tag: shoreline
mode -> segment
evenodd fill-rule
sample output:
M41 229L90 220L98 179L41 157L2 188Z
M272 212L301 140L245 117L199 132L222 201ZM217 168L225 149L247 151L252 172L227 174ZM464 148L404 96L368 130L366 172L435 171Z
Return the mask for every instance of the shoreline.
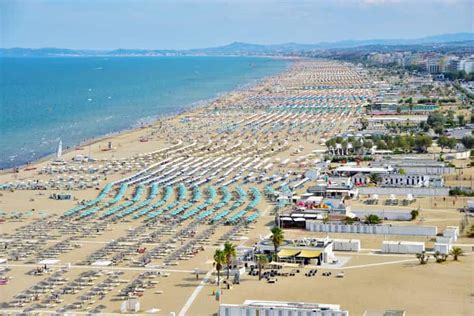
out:
M63 149L62 154L68 154L80 147L85 147L120 136L135 132L141 129L150 127L154 125L159 121L163 119L168 119L191 112L197 109L204 109L213 102L221 98L224 98L232 94L237 93L244 92L256 87L265 81L273 77L279 76L290 69L294 61L298 60L298 58L272 58L286 61L287 65L279 72L257 79L245 84L239 84L236 88L226 91L219 92L213 97L195 101L189 104L178 107L178 109L166 114L160 114L141 118L137 120L127 128L117 131L95 137L88 138L83 141ZM0 175L15 173L16 170L25 168L40 164L54 157L56 151L49 154L30 161L9 167L4 168L0 168ZM148 56L151 57L174 57L172 56ZM225 57L238 57L236 56L222 56ZM139 125L141 121L143 125ZM245 56L237 56L240 57L247 57ZM251 57L255 56L247 56Z

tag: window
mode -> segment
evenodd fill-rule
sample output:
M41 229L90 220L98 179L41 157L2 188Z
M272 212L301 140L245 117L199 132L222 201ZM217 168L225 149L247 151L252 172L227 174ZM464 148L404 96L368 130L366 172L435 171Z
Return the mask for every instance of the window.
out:
M251 316L251 312L250 309L246 309L246 314L245 312L246 316Z
M229 307L225 307L224 310L225 316L230 316L230 313L229 309L231 309Z
M281 310L278 311L278 316L283 316L283 311Z

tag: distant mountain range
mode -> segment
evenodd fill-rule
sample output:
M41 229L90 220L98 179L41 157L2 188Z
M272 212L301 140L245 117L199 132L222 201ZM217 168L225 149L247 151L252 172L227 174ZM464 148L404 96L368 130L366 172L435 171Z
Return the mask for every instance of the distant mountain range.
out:
M353 48L366 46L375 47L379 46L434 45L441 44L448 45L451 43L461 43L474 46L474 33L454 33L431 36L415 39L384 39L362 40L348 40L332 42L322 42L314 44L308 44L290 43L266 45L237 42L222 46L217 47L182 50L150 50L134 49L100 50L84 50L53 48L42 48L38 49L24 48L0 48L0 56L9 57L37 57L60 56L156 56L179 55L289 55L297 53L307 52L331 49Z

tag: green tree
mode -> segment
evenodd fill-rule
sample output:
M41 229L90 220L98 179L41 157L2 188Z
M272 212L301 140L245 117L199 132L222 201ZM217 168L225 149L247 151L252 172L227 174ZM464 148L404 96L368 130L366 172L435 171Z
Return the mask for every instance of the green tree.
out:
M271 230L271 236L270 238L274 246L275 258L277 258L278 248L284 240L284 234L282 229L278 227L273 227Z
M373 146L373 142L370 140L364 140L363 146L367 151L371 149Z
M436 126L434 129L434 131L437 135L441 135L444 134L444 127L440 126Z
M470 149L474 148L474 137L470 136L464 136L461 140L461 142L464 146L465 148Z
M411 214L411 220L415 220L418 216L419 215L419 211L417 210L413 210L409 213Z
M326 214L324 214L322 221L324 224L328 223L329 219L329 216L327 212Z
M426 135L417 135L415 139L415 145L419 151L423 152L427 152L427 148L431 146L432 142L432 138L430 136Z
M457 143L457 140L454 138L449 138L448 140L447 147L451 150L452 150L456 147Z
M379 216L378 216L374 214L370 214L366 216L365 221L368 224L374 225L376 224L380 224L382 221Z
M348 225L350 225L354 223L355 222L354 218L353 218L346 216L345 220L344 218L344 223Z
M417 259L420 261L420 264L425 264L427 263L429 259L429 254L428 256L424 250L423 252L419 253L416 254Z
M458 116L457 114L458 123L460 126L464 126L465 124L465 118L463 114L459 114Z
M447 116L446 123L448 126L453 126L455 125L454 120L454 111L450 110L447 112Z
M230 275L230 270L232 263L235 258L237 254L235 245L231 243L228 241L226 241L224 245L224 247L223 251L225 255L226 259L227 269L227 279L229 279Z
M432 128L440 127L444 127L445 123L446 123L446 119L442 113L439 112L430 113L427 119L427 124Z
M446 254L442 254L438 251L436 251L433 256L434 256L435 259L437 263L440 263L445 262L448 256Z
M261 280L262 276L262 271L268 263L268 258L267 256L263 254L259 254L258 256L257 254L257 262L258 270L259 280Z
M453 257L454 261L458 261L458 257L463 255L463 250L459 247L453 247L450 253Z
M447 136L441 135L443 136L440 136L437 142L438 145L441 149L442 150L447 147L448 147L449 139Z
M474 238L474 224L472 225L471 226L467 234L469 236L467 237Z
M219 249L216 249L214 255L214 264L217 271L218 278L217 281L217 285L221 284L220 283L220 272L225 264L226 264L226 257L224 251Z
M371 183L376 184L380 183L382 180L381 176L380 175L376 173L373 173L369 175L369 179Z
M428 132L430 127L425 121L421 121L423 122L420 122L419 126L422 131L424 132Z
M363 130L367 129L368 125L368 120L365 118L361 118L360 121L361 125Z

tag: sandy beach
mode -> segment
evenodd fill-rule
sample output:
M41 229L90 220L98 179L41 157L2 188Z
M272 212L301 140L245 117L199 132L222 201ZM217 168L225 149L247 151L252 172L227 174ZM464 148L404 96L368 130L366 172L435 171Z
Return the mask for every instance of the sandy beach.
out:
M240 247L253 247L274 225L275 203L264 195L269 186L279 191L292 186L297 195L304 194L312 181L304 181L306 172L322 161L326 140L340 133L353 130L367 100L375 96L368 73L348 63L301 59L294 61L287 71L246 89L226 94L204 105L176 115L162 118L147 126L97 140L64 152L61 159L50 158L0 174L0 184L12 184L16 189L0 190L0 250L2 277L9 278L7 284L0 286L0 313L4 315L33 311L43 314L62 313L120 313L120 303L134 296L140 301L140 314L171 315L215 315L220 304L212 294L217 288L212 254L228 239ZM296 301L338 304L353 315L362 315L365 310L402 309L409 315L471 315L474 302L472 240L462 234L455 242L466 252L457 263L449 258L445 263L421 265L414 255L391 255L378 253L384 240L422 241L433 248L434 238L412 236L316 233L298 229L287 229L285 238L324 237L361 240L362 250L357 253L338 253L346 262L342 267L321 267L317 277L305 277L304 272L314 267L310 265L293 277L282 277L273 285L247 274L243 275L239 285L223 289L221 302L238 304L247 299ZM448 226L459 225L465 216L458 209L466 206L468 197L421 198L412 205L395 207L405 211L420 208L420 216L408 225L435 225L440 232ZM361 196L349 202L352 208L362 207L369 196ZM342 272L346 272L343 279L320 276L325 271ZM70 194L71 200L51 199L53 193ZM51 260L41 272L42 260Z

